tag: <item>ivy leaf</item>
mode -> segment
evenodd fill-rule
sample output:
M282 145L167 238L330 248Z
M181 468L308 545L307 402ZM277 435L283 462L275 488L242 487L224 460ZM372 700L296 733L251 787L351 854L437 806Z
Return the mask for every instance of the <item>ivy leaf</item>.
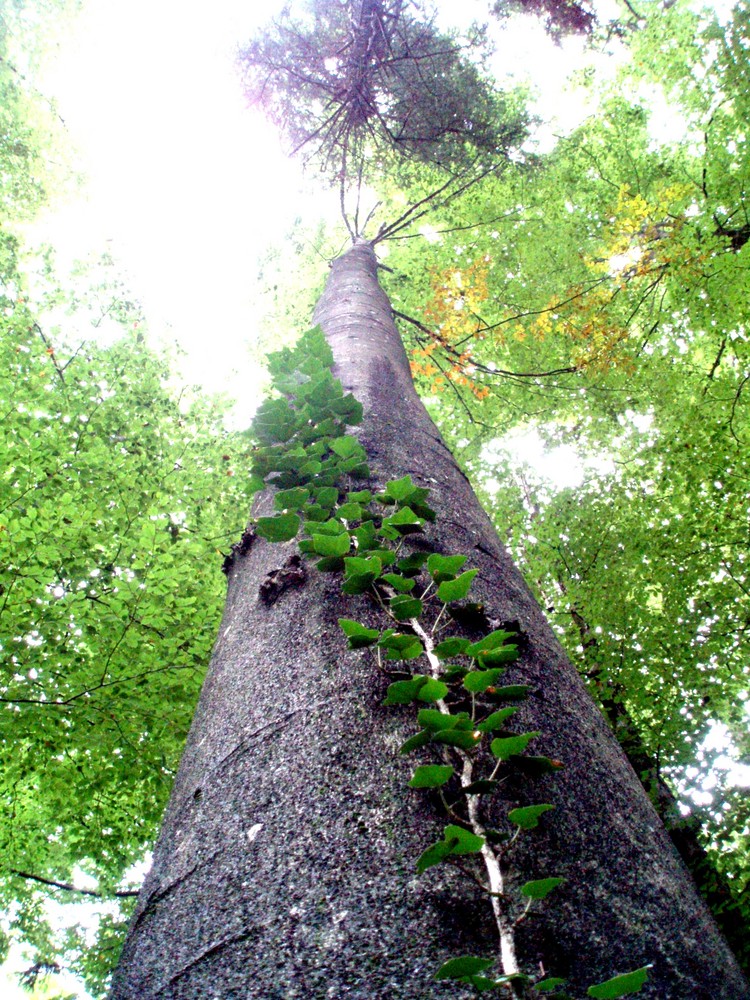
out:
M422 765L417 767L412 777L408 783L409 787L414 788L434 788L442 786L450 779L454 772L454 768L450 765Z
M259 517L256 524L256 534L272 542L282 542L289 541L295 538L300 528L300 518L295 514L290 513L269 517Z
M547 878L530 881L520 887L520 893L530 899L539 900L543 899L558 886L565 881L562 877L549 877Z
M371 585L381 572L382 564L378 558L349 557L344 559L344 570L346 579L342 587L343 593L354 594L364 593Z
M517 634L503 630L495 630L476 642L470 645L467 650L467 655L475 657L487 654L504 646L507 640L511 638L517 638Z
M550 992L560 986L564 985L566 981L564 978L556 977L551 977L539 982L535 984L533 989L541 993L545 993Z
M430 732L427 730L421 730L403 743L399 749L399 753L406 753L426 745L430 742Z
M417 870L419 874L451 855L457 855L461 856L480 852L486 840L457 825L447 825L444 832L444 839L429 847L420 857L417 862Z
M535 829L538 825L540 816L556 807L551 804L541 804L524 807L520 807L512 810L507 814L510 821L525 830Z
M339 573L343 571L344 567L344 562L342 557L323 557L317 561L316 568L321 572L332 572Z
M366 505L370 503L372 499L372 492L369 490L362 490L347 493L347 501Z
M313 494L316 504L326 509L332 509L338 501L339 493L338 489L334 487L322 487L317 489L313 489Z
M350 393L345 396L331 401L329 405L331 410L347 424L351 426L360 424L363 419L363 408L361 403Z
M503 738L497 738L492 741L490 748L492 752L499 760L506 761L513 755L522 753L530 741L540 735L540 731L533 731L515 736Z
M357 542L357 545L360 552L370 549L375 544L376 534L375 526L370 520L354 530L353 534Z
M336 517L346 521L359 521L362 517L363 509L360 504L353 502L348 502L339 506L336 511Z
M434 709L423 709L419 711L417 718L419 725L432 732L436 732L452 728L455 726L462 716L469 718L467 713L456 716Z
M330 518L323 522L316 523L312 533L319 535L336 536L349 537L346 528L336 518Z
M414 575L418 574L428 557L428 554L424 552L415 552L399 560L397 564L397 569L402 573L406 575Z
M358 461L366 458L366 453L356 438L350 435L346 435L333 439L329 442L329 446L332 451L341 458L348 459L356 457Z
M490 666L505 663L513 662L519 658L519 654L518 647L514 645L509 645L501 648L489 651L478 656L477 659L481 666Z
M383 519L383 525L391 528L398 532L399 536L422 531L424 520L420 518L407 506L400 509L390 516Z
M492 713L485 719L476 726L477 730L484 733L489 733L498 729L504 728L504 724L514 713L518 711L518 707L509 707Z
M466 562L468 557L464 555L443 556L437 553L432 553L427 560L427 568L433 578L437 584L454 578Z
M383 496L397 502L404 501L414 493L418 488L412 480L410 475L408 474L397 480L389 481L386 485Z
M424 651L423 645L419 639L413 635L405 634L384 634L378 645L385 650L386 658L406 660L407 659L413 659L421 655Z
M519 755L514 755L508 760L512 765L517 768L524 774L530 777L536 778L547 774L554 773L562 769L564 765L561 761L551 759L545 756Z
M530 689L528 685L510 685L498 688L491 694L495 700L523 700L527 698Z
M348 649L358 649L366 647L376 642L379 636L379 630L368 628L355 621L347 619L341 618L337 622L348 639Z
M389 607L391 612L397 620L404 621L414 618L418 618L424 608L421 600L404 596L399 596L391 599Z
M429 679L423 675L414 675L410 679L394 682L389 685L383 705L396 705L407 704L416 699L421 688Z
M463 685L467 691L477 694L486 691L489 687L493 686L502 672L501 669L496 668L487 670L477 670L468 672L463 680Z
M446 580L439 585L437 593L439 599L445 603L453 602L463 600L467 595L471 587L474 577L479 573L478 569L474 569L464 572L453 580Z
M409 578L393 573L389 573L382 576L383 581L390 585L393 589L400 593L407 593L413 590L416 582L413 578Z
M287 510L296 511L301 509L309 497L310 491L303 487L297 487L287 490L281 490L276 493L274 497L274 506L276 510Z
M602 983L589 987L587 991L587 995L598 1000L611 1000L638 992L648 982L648 965L632 972L614 977Z
M432 741L434 742L457 747L460 749L467 750L473 749L479 741L479 736L475 736L473 732L452 728L437 732L432 735Z
M469 956L463 956L446 961L438 970L435 975L435 980L456 979L462 979L482 972L493 965L495 960Z
M441 659L446 659L464 653L470 644L467 639L459 637L451 637L437 644L434 649L435 654Z
M329 535L313 533L312 536L313 545L316 553L323 556L336 556L340 557L345 555L349 552L351 541L349 535L345 533L334 535Z
M430 677L427 682L420 690L417 697L420 701L429 702L435 702L445 697L448 692L448 687L444 682Z
M418 874L422 874L429 868L439 863L451 854L451 844L444 841L439 841L428 848L424 851L417 861L417 870Z
M498 781L487 779L479 779L462 788L463 793L467 795L480 794L489 794L495 791L500 784Z

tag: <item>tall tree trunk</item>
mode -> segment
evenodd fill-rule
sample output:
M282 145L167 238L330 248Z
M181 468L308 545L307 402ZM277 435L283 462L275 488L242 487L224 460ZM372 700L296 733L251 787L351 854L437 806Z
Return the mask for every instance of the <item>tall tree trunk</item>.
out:
M461 954L491 955L497 946L491 909L479 890L443 864L417 878L414 861L441 833L444 820L428 800L404 787L412 768L396 749L413 730L412 713L381 707L386 681L366 654L346 651L336 621L341 615L374 625L375 613L365 597L342 597L332 575L303 570L293 561L294 546L255 542L244 546L231 567L225 616L149 874L144 885L114 984L113 998L356 998L382 1000L474 997L471 987L433 982L432 974L443 960ZM475 588L491 620L517 620L528 636L528 649L508 673L509 682L530 683L533 694L519 712L525 728L539 730L538 752L564 761L564 771L525 785L507 782L492 800L496 823L510 808L530 802L556 802L541 828L520 838L513 856L519 881L558 874L567 880L518 930L518 957L529 972L544 968L569 979L572 994L583 995L586 985L652 962L650 984L641 995L662 1000L743 1000L750 991L672 847L639 782L509 558L413 388L405 353L377 278L373 247L360 242L335 263L316 313L335 354L335 373L366 408L360 437L382 481L409 475L429 489L438 518L434 548L467 555L480 572ZM284 579L290 585L274 590L265 581Z

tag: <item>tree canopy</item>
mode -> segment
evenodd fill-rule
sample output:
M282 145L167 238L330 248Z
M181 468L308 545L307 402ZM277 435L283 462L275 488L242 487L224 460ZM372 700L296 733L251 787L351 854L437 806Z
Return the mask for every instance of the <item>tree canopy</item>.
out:
M560 31L577 30L623 60L615 84L584 78L597 111L542 156L527 141L531 117L517 97L497 90L478 34L462 40L396 0L355 4L318 3L293 11L245 49L246 84L299 149L341 187L342 204L368 182L382 203L373 216L387 250L385 283L399 316L417 384L671 829L694 828L719 872L705 888L718 915L747 926L750 833L747 801L726 760L748 761L748 380L747 338L748 10L739 3L725 20L686 1L654 5L623 3L619 31L595 24L589 4L530 4ZM124 332L114 346L101 346L76 316L56 331L30 293L17 222L43 200L46 179L38 117L50 112L13 66L6 45L0 64L2 101L0 279L2 286L2 449L6 459L0 497L0 632L4 810L0 828L3 896L14 930L36 947L39 962L73 964L100 992L119 940L116 919L106 918L94 949L74 932L66 943L55 941L44 912L44 896L89 874L105 899L133 888L123 877L152 842L213 639L221 601L221 555L245 525L249 440L224 431L219 404L172 390L165 361L149 349L138 305L117 290L108 299ZM581 467L577 486L557 486L512 446L520 434L537 437ZM279 323L297 307L283 295L293 279L278 275ZM349 230L365 230L365 218L345 212Z

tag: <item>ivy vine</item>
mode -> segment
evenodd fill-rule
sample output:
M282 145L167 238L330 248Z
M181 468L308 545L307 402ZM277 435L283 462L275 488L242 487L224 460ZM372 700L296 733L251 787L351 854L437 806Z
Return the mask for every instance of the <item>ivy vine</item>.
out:
M368 595L382 613L385 628L372 628L346 617L338 621L351 650L372 650L381 669L392 678L383 705L415 707L417 730L400 748L402 754L438 748L443 763L416 763L408 786L437 795L447 819L442 838L426 847L415 863L419 874L446 862L479 885L491 904L499 941L499 967L497 957L459 956L444 962L435 973L435 980L454 980L483 992L496 991L513 996L543 995L554 1000L569 1000L563 979L542 974L537 980L521 971L515 954L515 930L533 908L565 881L554 874L511 889L506 876L518 838L536 829L553 804L542 802L509 810L504 830L484 826L482 806L514 768L529 780L561 769L562 762L526 752L541 732L511 730L511 719L530 692L525 684L502 684L504 669L521 655L524 637L515 626L494 629L476 642L456 633L478 569L466 568L466 554L443 555L425 546L410 552L409 538L424 531L425 524L436 520L427 489L414 483L409 475L387 482L382 489L355 488L357 481L372 480L365 449L347 429L363 422L363 406L332 375L333 356L320 328L307 332L294 348L286 348L269 356L269 368L277 395L263 402L251 427L256 441L250 489L274 488L274 515L257 517L253 533L271 542L287 542L299 537L299 550L322 572L339 574L344 595ZM647 966L589 987L588 997L611 1000L638 992L647 980Z

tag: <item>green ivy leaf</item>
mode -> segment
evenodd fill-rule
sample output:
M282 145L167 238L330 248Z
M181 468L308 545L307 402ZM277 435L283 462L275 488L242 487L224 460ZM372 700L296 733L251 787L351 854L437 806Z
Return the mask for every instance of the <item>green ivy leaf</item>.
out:
M448 692L448 686L443 682L434 678L430 678L427 682L420 690L418 694L418 700L426 702L435 702L445 697Z
M498 788L500 783L498 781L487 779L479 779L462 788L462 792L467 795L480 794L490 794Z
M330 518L322 523L316 523L313 532L318 535L337 536L341 536L348 537L347 529L335 518Z
M540 816L555 808L553 804L542 804L524 807L520 807L512 810L508 813L509 820L521 828L526 830L535 829L538 825Z
M566 880L559 877L549 877L547 878L530 881L524 884L519 890L521 894L531 899L538 900L544 899L551 892Z
M399 535L403 535L422 531L423 527L423 519L419 518L407 505L388 517L384 518L382 523L384 527L389 527L396 531Z
M295 538L300 528L300 518L295 514L281 514L273 517L259 517L256 526L256 534L272 542L282 542L289 541Z
M406 753L426 745L430 742L430 732L427 730L422 730L411 737L404 742L399 749L399 753Z
M376 534L375 526L371 521L367 521L355 530L353 534L357 541L358 548L360 552L370 549L375 544Z
M616 976L609 980L588 988L587 995L598 1000L615 1000L620 997L639 992L648 980L648 965L632 972Z
M362 490L347 493L346 501L366 505L370 503L372 499L372 492L369 490Z
M392 634L388 635L384 634L378 644L385 652L386 658L395 659L413 659L421 655L424 651L421 641L413 635L403 634Z
M390 585L393 589L400 593L407 593L413 590L416 582L413 578L409 578L393 573L389 573L382 576L383 581Z
M460 749L467 750L473 749L479 741L479 736L475 736L473 732L452 728L437 732L432 735L432 741L434 742L457 747Z
M366 453L356 438L350 435L345 435L329 441L329 447L335 454L344 459L357 458L358 461L366 458Z
M480 973L493 965L496 960L469 956L463 956L446 961L438 970L435 975L435 980L460 979Z
M313 489L313 494L316 504L328 510L332 509L338 501L339 493L337 487L322 487L317 489Z
M331 410L350 426L358 425L362 422L364 413L362 405L353 395L348 394L342 398L332 400L329 405Z
M517 638L517 634L501 630L496 630L474 643L469 645L466 651L468 655L476 657L493 651L504 645L507 640L511 638Z
M364 558L355 556L344 558L344 570L346 579L342 587L343 593L354 594L364 593L371 585L381 572L382 564L378 558Z
M452 776L454 772L454 768L450 765L422 765L417 767L412 777L408 783L409 787L417 789L422 788L434 788L439 787L446 783Z
M344 562L342 557L323 557L317 561L316 568L321 572L330 572L341 573L344 568Z
M467 595L470 589L475 576L479 573L478 569L473 569L465 572L454 579L445 581L439 585L437 593L439 599L445 603L453 602L463 600Z
M399 596L391 599L389 607L391 612L398 621L405 621L413 618L417 618L421 615L423 608L422 601L416 598L412 598L405 596Z
M428 679L425 675L415 675L407 680L403 680L394 682L389 685L383 705L396 705L407 704L416 699L422 686L427 683Z
M434 653L441 659L446 659L464 653L470 645L468 639L457 637L451 637L441 642L435 646Z
M424 552L415 552L399 560L397 564L397 569L402 573L406 575L414 575L418 574L428 557L428 554Z
M309 497L310 491L303 487L297 487L287 490L281 490L276 493L274 497L274 506L276 510L285 510L296 511L301 509Z
M533 739L540 735L540 731L535 731L504 738L497 738L493 740L490 747L493 754L499 759L506 762L511 755L522 753L528 744Z
M458 715L453 715L434 709L423 709L419 711L417 718L419 725L432 732L436 732L448 729L453 728L462 717L469 718L468 713L461 713Z
M565 984L566 980L564 978L556 977L551 977L539 982L534 985L534 990L543 993L550 992Z
M417 862L417 870L419 874L443 860L450 855L466 855L479 852L485 844L484 839L457 825L447 825L444 832L444 839L432 845L421 855Z
M349 552L351 541L349 535L346 533L335 535L321 535L313 532L312 537L314 549L317 554L324 556L336 556L340 557L345 555Z
M427 568L433 578L437 584L454 578L458 573L466 562L468 557L464 555L443 556L437 553L432 553L427 560Z
M363 509L360 504L352 502L348 502L339 506L336 511L336 517L346 521L358 521L362 519Z
M561 761L551 759L545 756L519 755L512 755L509 762L527 776L535 778L561 770L564 766Z
M477 730L484 733L489 733L504 728L504 723L514 714L518 711L518 707L509 707L492 713L485 719L476 726Z
M487 670L476 670L468 672L463 680L463 685L467 691L477 694L485 691L490 687L494 685L503 670L495 668Z
M498 688L493 694L494 700L523 700L527 698L530 689L528 685L510 685Z
M366 647L373 644L378 640L379 634L379 630L368 628L355 621L347 619L341 618L337 622L348 639L348 649L357 649Z
M397 480L389 481L385 486L384 496L390 498L395 502L406 500L417 488L413 482L410 475L407 475Z

